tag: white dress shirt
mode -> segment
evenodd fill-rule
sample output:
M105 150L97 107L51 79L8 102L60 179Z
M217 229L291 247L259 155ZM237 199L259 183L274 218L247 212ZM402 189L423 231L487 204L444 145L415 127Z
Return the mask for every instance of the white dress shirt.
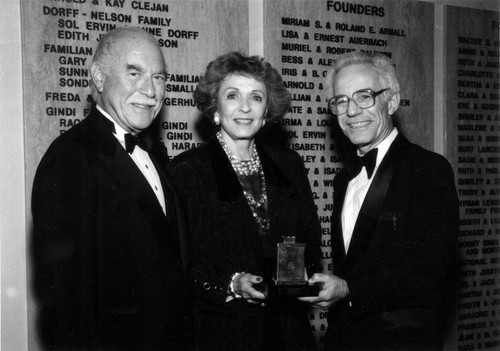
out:
M156 196L165 214L166 214L165 199L160 179L156 169L149 156L149 153L137 146L133 150L132 154L129 155L140 170L150 185ZM126 131L112 119L110 115L103 110L98 104L97 109L109 120L115 125L115 131L114 135L125 150L125 137Z
M343 237L345 248L347 253L358 216L365 197L376 174L379 166L386 154L390 146L398 134L397 128L394 128L388 137L381 142L377 147L378 148L376 163L372 176L369 180L365 166L358 175L349 182L346 192L341 217Z

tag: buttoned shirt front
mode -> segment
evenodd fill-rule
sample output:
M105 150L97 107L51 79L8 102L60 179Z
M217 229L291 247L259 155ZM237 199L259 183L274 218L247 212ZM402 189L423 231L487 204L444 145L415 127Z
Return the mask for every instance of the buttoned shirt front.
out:
M166 212L165 199L160 179L158 173L147 152L139 147L135 147L130 156L150 185L158 200L165 214ZM115 132L113 134L125 150L125 135L127 132L111 118L112 117L97 104L97 109L109 120L114 124Z
M371 178L369 180L365 166L358 175L350 181L347 188L341 216L343 239L346 252L347 253L352 237L354 229L361 207L372 182L375 177L380 164L387 153L388 150L398 134L397 128L394 128L387 138L382 141L377 147L378 151L375 168Z

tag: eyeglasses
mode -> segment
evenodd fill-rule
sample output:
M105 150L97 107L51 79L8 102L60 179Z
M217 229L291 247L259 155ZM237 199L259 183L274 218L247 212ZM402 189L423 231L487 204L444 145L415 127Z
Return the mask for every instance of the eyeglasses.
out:
M358 107L364 109L372 107L375 103L375 97L381 94L390 88L386 88L376 92L374 92L370 89L365 89L359 90L353 93L350 99L347 95L340 95L332 97L328 102L328 105L332 113L336 115L340 115L346 113L349 105L349 101L354 101Z

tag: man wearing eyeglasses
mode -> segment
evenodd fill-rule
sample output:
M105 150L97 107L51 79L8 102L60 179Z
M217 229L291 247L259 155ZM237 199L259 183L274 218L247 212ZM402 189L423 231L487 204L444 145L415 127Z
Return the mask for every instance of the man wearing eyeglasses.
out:
M332 242L333 274L314 274L309 283L322 283L322 289L317 297L301 298L317 307L329 308L325 350L441 350L443 346L445 321L449 316L454 293L456 239L458 231L458 201L452 169L445 158L409 142L394 126L392 117L398 108L400 100L399 85L394 66L387 56L355 52L339 57L329 77L333 96L329 101L329 107L338 120L341 129L356 148L358 160L355 165L349 165L334 179L334 208L332 216Z

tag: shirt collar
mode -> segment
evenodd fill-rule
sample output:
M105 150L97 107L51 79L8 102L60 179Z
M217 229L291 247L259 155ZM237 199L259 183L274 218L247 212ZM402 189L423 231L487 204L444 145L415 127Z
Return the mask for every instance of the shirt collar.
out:
M388 151L392 143L396 138L398 134L398 132L397 128L393 128L393 129L389 135L377 146L378 151L377 154L376 167L378 167ZM362 156L359 153L358 151L358 155L358 156Z
M378 146L378 152L377 157L376 166L377 168L385 156L394 140L395 140L398 134L398 132L397 128L394 128L387 138L384 139Z
M98 105L96 105L97 108L103 115L105 117L113 123L115 128L114 136L122 143L124 143L125 138L125 134L129 133L126 131L118 124L115 121L103 108Z

